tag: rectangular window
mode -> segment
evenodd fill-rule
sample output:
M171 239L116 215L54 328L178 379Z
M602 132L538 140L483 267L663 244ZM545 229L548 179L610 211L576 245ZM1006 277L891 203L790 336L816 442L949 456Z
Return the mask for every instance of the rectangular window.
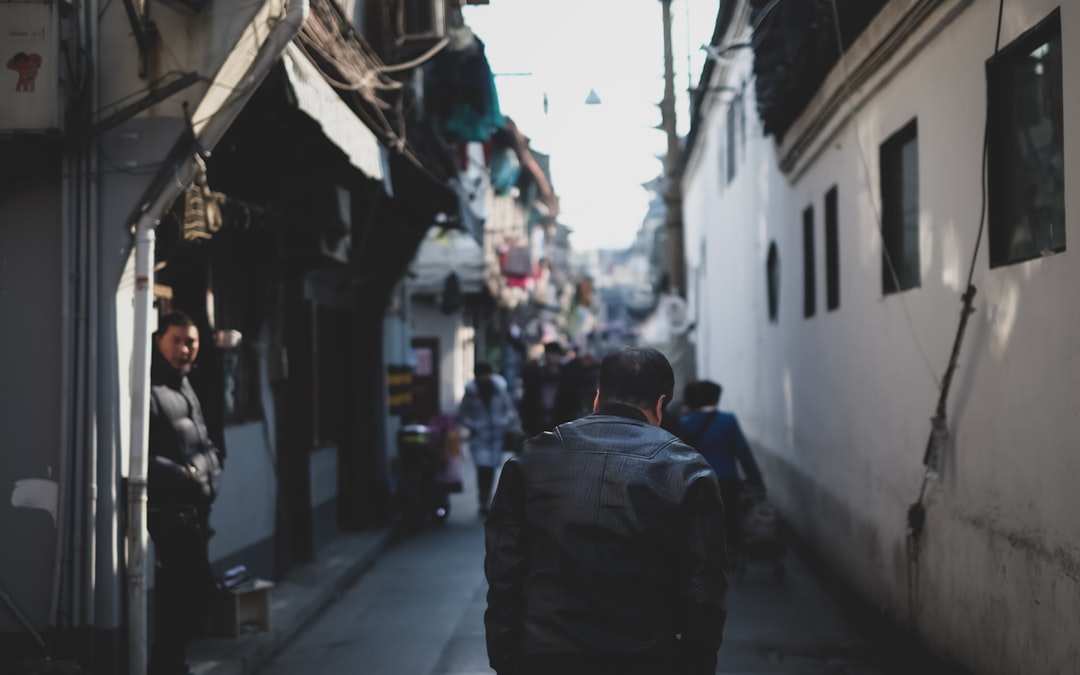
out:
M734 101L728 106L727 115L727 135L726 158L726 179L729 184L734 179L736 172L736 111L736 105Z
M805 208L803 215L804 265L804 317L812 317L816 312L816 303L814 225L813 206Z
M883 143L880 150L883 248L882 273L883 294L889 294L920 286L919 241L919 185L917 121L914 120Z
M1018 38L987 63L988 106L988 242L991 267L1004 266L1063 251L1066 247L1064 181L1062 66L1062 49L1060 11L1056 11L1032 30Z
M824 206L825 230L825 243L827 306L828 312L837 309L840 304L839 271L839 254L837 200L837 187L833 186L826 194Z
M741 150L745 153L746 149L746 135L747 131L746 126L746 110L744 94L745 90L745 83L744 83L738 98L739 102L739 142Z

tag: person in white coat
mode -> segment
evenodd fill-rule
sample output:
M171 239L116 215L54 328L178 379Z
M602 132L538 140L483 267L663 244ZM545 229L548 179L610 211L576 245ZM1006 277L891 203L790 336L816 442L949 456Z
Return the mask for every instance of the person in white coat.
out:
M468 445L477 473L479 512L483 518L487 515L496 468L503 457L505 432L514 421L517 414L514 403L508 392L505 379L495 374L490 362L477 362L474 369L475 379L467 384L458 412L458 423L469 431Z

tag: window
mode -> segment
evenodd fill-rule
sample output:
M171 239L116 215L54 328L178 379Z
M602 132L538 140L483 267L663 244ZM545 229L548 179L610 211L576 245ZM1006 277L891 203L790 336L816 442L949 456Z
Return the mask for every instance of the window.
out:
M1065 230L1061 21L1059 11L1055 11L1050 17L1015 41L987 63L988 106L988 242L991 267L1003 266L1066 250Z
M917 122L913 121L884 142L880 149L883 249L882 272L883 294L890 294L920 285L919 246L919 208Z
M814 221L813 206L805 208L803 215L804 288L804 317L812 317L816 310L815 258L814 241Z
M827 310L832 311L838 309L840 302L839 275L839 254L837 200L837 187L833 186L825 195L824 211L825 225L825 251L826 273Z
M744 101L745 83L744 82L738 98L739 104L739 144L745 154L746 148L746 108Z
M779 259L777 248L775 242L771 242L768 253L766 265L767 285L767 296L769 320L775 323L778 317L779 285L780 280Z
M736 143L736 128L737 120L736 113L737 99L729 105L727 110L726 139L726 180L728 184L734 179L736 172L736 152L737 148Z

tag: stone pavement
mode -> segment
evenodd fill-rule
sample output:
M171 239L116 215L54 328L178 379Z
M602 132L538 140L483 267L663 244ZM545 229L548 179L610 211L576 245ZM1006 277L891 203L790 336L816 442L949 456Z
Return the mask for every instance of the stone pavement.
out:
M476 513L472 488L467 482L466 493L453 496L450 523L406 538L395 538L389 529L345 534L320 551L315 562L297 570L276 584L272 606L272 631L248 633L235 640L204 640L191 647L190 658L196 675L308 675L489 675L482 623L486 589L482 574L483 526ZM716 673L792 675L861 675L954 673L938 665L897 663L897 650L865 630L874 623L853 616L801 558L790 550L785 558L783 579L779 579L771 565L750 566L742 578L733 577L729 598L729 619Z
M389 528L344 533L318 551L314 562L299 567L277 582L272 592L270 630L265 632L246 632L236 639L213 638L196 641L189 648L189 664L194 675L250 675L280 652L293 638L369 569L392 543L395 532Z

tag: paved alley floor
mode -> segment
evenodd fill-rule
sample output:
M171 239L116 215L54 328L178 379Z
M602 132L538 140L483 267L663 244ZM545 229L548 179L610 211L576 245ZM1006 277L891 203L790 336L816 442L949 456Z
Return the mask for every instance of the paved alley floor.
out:
M450 521L404 540L382 554L376 563L259 672L264 675L489 675L482 620L487 586L483 576L483 525L477 514L471 484L464 494L453 496ZM785 558L784 579L778 581L771 566L750 567L742 579L733 578L729 598L729 618L717 673L732 674L819 675L878 675L888 672L875 662L876 655L826 591L792 552Z

